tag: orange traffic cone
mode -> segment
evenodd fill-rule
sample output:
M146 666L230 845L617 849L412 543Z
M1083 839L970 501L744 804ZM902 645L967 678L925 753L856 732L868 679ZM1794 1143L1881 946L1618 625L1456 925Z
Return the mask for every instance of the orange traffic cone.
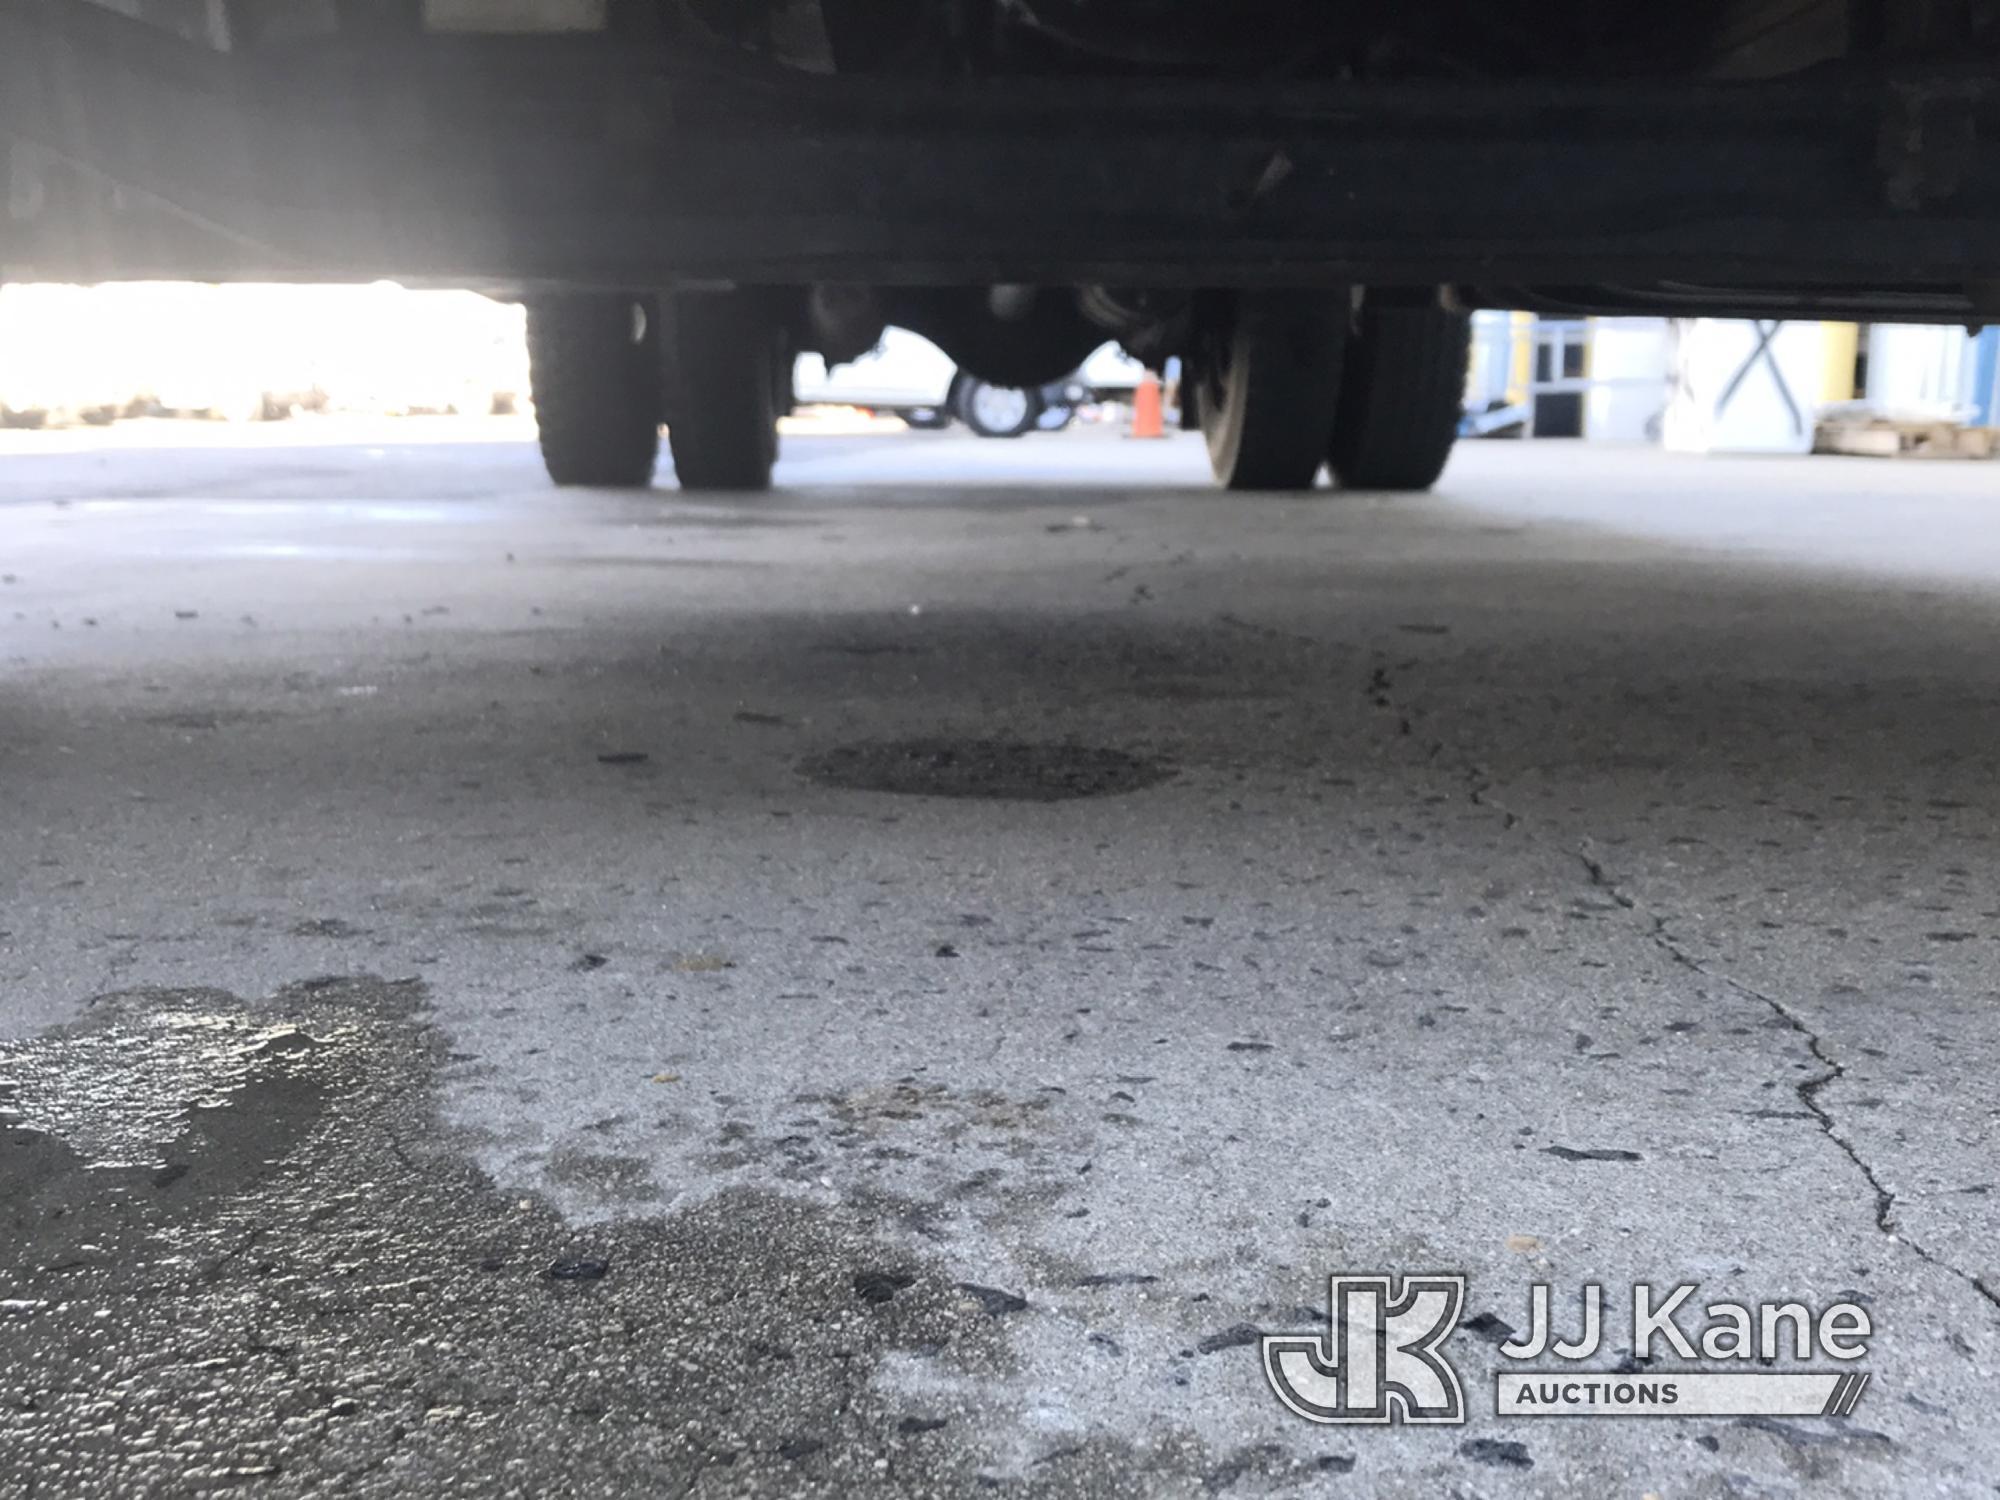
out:
M1129 436L1136 438L1162 438L1166 436L1163 415L1162 385L1158 374L1150 369L1146 369L1134 393L1133 418Z

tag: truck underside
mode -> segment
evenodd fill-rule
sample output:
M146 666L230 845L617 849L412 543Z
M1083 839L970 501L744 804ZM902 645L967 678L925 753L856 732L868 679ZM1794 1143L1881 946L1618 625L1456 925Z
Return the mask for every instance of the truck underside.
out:
M1702 0L1627 6L1568 0L732 0L0 0L0 129L10 147L0 278L398 279L481 288L598 320L614 343L732 347L749 334L850 359L892 322L922 330L981 378L1020 385L1056 378L1108 335L1146 359L1185 355L1226 399L1231 350L1261 324L1256 360L1319 324L1360 337L1364 318L1457 316L1477 305L1561 311L1980 320L2000 302L2000 0ZM583 334L562 334L550 357L573 362ZM658 402L676 401L671 356ZM1333 377L1303 372L1330 402ZM1379 366L1383 335L1357 352Z
M374 277L505 285L658 285L677 280L866 280L877 284L1286 282L1457 283L1480 299L1568 307L1798 307L1977 317L2000 270L2000 5L1988 0L1701 0L1677 5L1605 6L1593 0L1442 0L1314 6L1283 0L129 0L0 0L0 128L12 142L0 273L43 276ZM427 23L591 26L511 33L426 29Z

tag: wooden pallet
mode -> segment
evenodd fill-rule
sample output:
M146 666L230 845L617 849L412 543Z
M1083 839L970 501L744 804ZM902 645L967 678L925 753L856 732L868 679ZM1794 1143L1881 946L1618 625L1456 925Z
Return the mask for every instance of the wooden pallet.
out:
M1948 421L1912 421L1881 418L1834 417L1822 419L1816 427L1814 453L1890 458L1991 459L2000 449L2000 429L1968 426Z

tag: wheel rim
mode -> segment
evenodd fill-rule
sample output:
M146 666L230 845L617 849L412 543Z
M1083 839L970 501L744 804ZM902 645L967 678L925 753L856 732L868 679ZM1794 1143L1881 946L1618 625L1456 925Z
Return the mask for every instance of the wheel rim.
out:
M1026 423L1029 410L1029 398L1026 390L989 385L982 382L973 388L967 404L973 420L983 428L996 431L1011 431Z
M1226 446L1231 429L1230 416L1238 393L1233 389L1240 377L1233 316L1211 326L1200 352L1196 375L1196 387L1200 427L1212 457Z

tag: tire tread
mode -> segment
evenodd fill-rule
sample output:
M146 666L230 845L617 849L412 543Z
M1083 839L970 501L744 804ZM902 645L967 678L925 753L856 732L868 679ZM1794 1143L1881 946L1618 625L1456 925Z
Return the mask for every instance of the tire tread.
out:
M1236 294L1230 330L1232 385L1229 403L1218 405L1203 396L1199 414L1215 477L1225 487L1236 492L1311 489L1323 464L1344 365L1349 309L1347 294L1261 289Z
M775 329L750 300L732 293L686 293L673 299L666 335L672 352L669 367L678 372L668 422L668 441L680 487L693 490L755 491L769 488L778 451L777 422L779 411L777 358L779 353Z
M1346 488L1414 492L1431 488L1441 474L1457 436L1470 347L1470 315L1441 308L1387 308L1365 310L1358 335L1350 346L1348 369L1336 413L1327 461L1338 481Z
M550 480L560 486L642 488L651 484L659 447L659 380L656 344L651 334L635 342L631 336L633 299L614 297L568 297L529 307L527 321L531 385L536 410L539 445Z

